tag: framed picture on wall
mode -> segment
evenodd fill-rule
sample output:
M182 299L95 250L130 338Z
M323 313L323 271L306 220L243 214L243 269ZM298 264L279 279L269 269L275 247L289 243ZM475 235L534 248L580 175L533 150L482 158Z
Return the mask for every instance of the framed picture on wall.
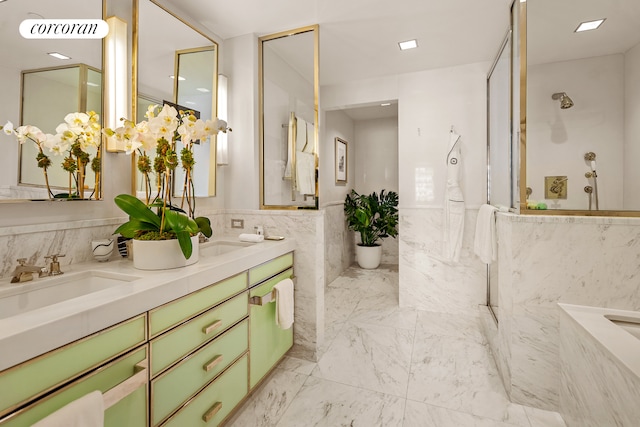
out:
M335 139L335 169L336 183L341 184L346 184L347 180L348 168L348 162L347 141L343 140L337 136Z

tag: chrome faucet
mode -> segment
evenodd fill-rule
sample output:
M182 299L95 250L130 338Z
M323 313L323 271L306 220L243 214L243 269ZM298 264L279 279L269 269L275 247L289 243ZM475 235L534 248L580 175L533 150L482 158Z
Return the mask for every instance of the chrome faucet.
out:
M18 265L12 274L11 283L21 283L33 280L33 273L38 273L39 277L43 277L41 276L44 275L43 268L45 267L41 267L33 265L26 265L27 258L17 258Z

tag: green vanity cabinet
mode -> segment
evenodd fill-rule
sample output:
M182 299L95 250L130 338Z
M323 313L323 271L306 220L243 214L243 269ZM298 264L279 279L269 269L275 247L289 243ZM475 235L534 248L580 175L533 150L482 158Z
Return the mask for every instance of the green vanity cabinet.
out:
M135 427L143 427L147 425L148 365L146 339L146 316L142 315L23 363L0 373L3 406L20 399L19 408L0 417L0 427L16 427L29 426L71 402L95 390L103 392L114 404L105 411L105 426L118 427L124 425ZM26 394L33 397L25 399ZM10 396L11 401L4 400Z
M163 427L207 427L220 425L246 396L248 392L248 364L247 355L245 354L213 382L210 384L195 397L185 404L183 408L167 420Z
M32 401L54 389L102 365L120 355L146 342L146 315L143 314L114 326L12 367L0 373L0 418L28 402Z
M263 271L270 268L271 272L280 273L258 284L250 289L250 334L250 388L253 389L271 370L293 345L293 327L284 330L275 324L276 308L275 302L266 302L261 305L253 302L255 297L259 300L263 297L271 294L275 285L282 280L293 277L293 258L291 253L287 256L278 258L271 262L258 267Z

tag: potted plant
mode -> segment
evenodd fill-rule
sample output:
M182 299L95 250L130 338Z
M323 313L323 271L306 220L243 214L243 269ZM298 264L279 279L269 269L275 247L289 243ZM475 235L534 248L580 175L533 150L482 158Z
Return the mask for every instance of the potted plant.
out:
M221 131L230 131L225 121L217 119L204 121L196 118L192 111L179 111L166 104L156 116L157 105L149 107L146 116L148 120L137 123L124 119L124 125L114 130L106 128L104 132L109 138L115 138L123 144L128 154L139 152L137 165L145 180L146 196L145 203L133 196L126 194L116 195L115 204L129 215L129 221L118 228L115 232L133 239L133 253L134 267L142 269L160 269L173 268L192 264L198 261L198 233L210 238L212 231L208 217L195 217L195 197L193 191L192 171L195 164L192 148L195 141L203 141ZM171 199L175 169L179 164L185 170L181 207L174 206ZM156 194L152 197L152 174L154 174ZM146 152L155 150L153 161ZM179 141L182 147L178 157Z
M382 190L379 195L374 192L369 195L360 195L354 189L345 198L344 210L349 228L360 234L360 242L356 248L357 261L361 268L373 269L378 267L381 259L382 249L378 241L387 237L395 237L399 234L397 229L398 221L398 194L392 191L386 192Z

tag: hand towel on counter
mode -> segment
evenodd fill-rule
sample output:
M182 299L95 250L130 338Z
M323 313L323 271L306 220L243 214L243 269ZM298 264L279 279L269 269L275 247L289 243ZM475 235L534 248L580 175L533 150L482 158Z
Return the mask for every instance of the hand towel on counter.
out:
M290 328L294 321L294 285L292 279L284 279L274 286L275 295L276 313L275 319L276 323L280 328L285 330Z
M36 423L31 427L104 427L104 406L102 393L98 391L94 391L70 403Z
M262 235L246 233L244 234L240 234L239 237L240 241L246 242L257 243L261 242L264 240L264 236Z
M490 264L497 259L497 241L495 221L495 213L498 209L496 207L485 204L480 207L477 219L474 243L474 253L479 256L483 263Z

